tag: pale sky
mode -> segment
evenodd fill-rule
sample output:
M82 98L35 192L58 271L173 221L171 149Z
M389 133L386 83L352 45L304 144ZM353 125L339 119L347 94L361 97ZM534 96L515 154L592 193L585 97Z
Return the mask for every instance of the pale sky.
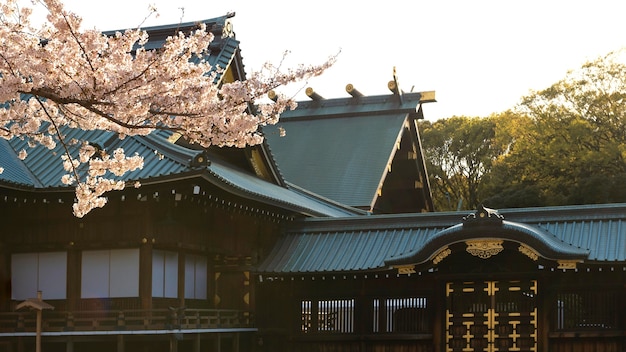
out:
M203 1L199 0L113 0L101 1L65 0L66 7L84 18L84 27L108 30L136 27L148 13L148 6L154 3L161 16L147 20L146 26L174 23L187 22L218 17L234 10L233 27L240 45L247 72L258 70L265 61L277 63L285 50L291 51L289 64L318 63L341 50L337 63L322 76L300 86L311 86L324 98L348 97L344 86L350 82L365 95L388 94L387 83L391 79L394 65L403 91L435 91L438 102L426 104L424 110L427 119L434 120L455 115L484 116L511 108L531 90L541 90L563 78L568 70L576 69L586 62L626 46L626 1L616 0L572 1L542 0L447 0L411 1L389 0L384 1L318 0L313 1L277 0L272 1L242 0ZM304 100L304 93L297 95Z

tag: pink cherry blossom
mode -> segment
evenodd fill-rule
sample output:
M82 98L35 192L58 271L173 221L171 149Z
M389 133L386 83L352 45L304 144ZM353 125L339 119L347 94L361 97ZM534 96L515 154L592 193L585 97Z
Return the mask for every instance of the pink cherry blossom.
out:
M0 109L0 137L7 139L18 138L53 149L59 143L65 146L75 143L81 143L79 157L73 158L66 147L61 161L68 173L61 181L68 185L75 185L76 199L74 214L81 217L94 208L103 206L106 202L105 191L124 189L123 174L143 166L143 160L138 155L126 156L122 150L115 150L112 155L95 155L96 149L87 141L66 141L61 131L65 127L116 132L119 137L148 134L157 129L164 129L178 133L189 142L208 147L212 145L241 147L262 142L259 126L276 123L282 110L296 107L293 99L279 94L276 100L262 99L273 89L320 74L334 62L334 57L317 66L301 66L284 71L269 63L260 71L251 74L246 80L218 85L213 84L220 68L213 68L206 60L208 47L214 36L201 24L190 33L179 33L167 39L160 50L147 50L142 46L148 41L148 34L140 29L127 30L108 37L96 30L82 30L80 16L64 10L60 0L37 0L32 3L48 10L47 22L38 27L30 22L31 8L18 6L19 0L3 0L0 4L0 102L6 102ZM87 165L89 172L81 178L76 170L80 165ZM19 151L19 158L26 158L27 150ZM250 104L257 106L255 114L250 113ZM117 179L103 177L108 172L112 173Z

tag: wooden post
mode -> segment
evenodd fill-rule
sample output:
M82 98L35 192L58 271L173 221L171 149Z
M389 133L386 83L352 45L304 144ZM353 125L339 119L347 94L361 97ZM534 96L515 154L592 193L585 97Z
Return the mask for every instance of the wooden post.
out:
M124 335L120 334L118 335L117 336L117 347L116 352L124 352L125 348Z
M139 290L141 304L141 308L146 311L151 312L152 308L152 248L153 250L152 241L146 237L142 239L142 244L140 247L140 267Z
M194 338L193 347L193 352L200 352L201 348L201 334L199 333L197 333Z
M235 352L239 352L240 340L240 333L236 332L235 332L233 336L233 342L232 340L233 347L233 351Z
M74 247L74 243L71 241L67 254L67 308L68 311L75 311L79 310L79 305L81 294L80 278L81 280L82 253Z
M178 296L178 307L185 307L185 288L186 282L185 284L186 257L185 253L179 250L178 257L178 286L177 290Z
M74 342L72 337L70 336L69 336L66 341L66 352L74 352Z
M178 352L178 342L176 336L176 334L171 334L170 337L170 347L169 352Z
M217 352L221 352L221 333L217 333L215 344L215 351Z
M42 292L37 290L37 298L32 299L28 299L21 303L16 306L16 310L19 310L23 308L27 308L36 310L36 352L41 352L41 343L42 321L42 313L43 309L54 309L54 307L42 301Z
M36 313L36 352L41 352L41 340L42 320L42 310L37 310ZM41 291L38 291L37 296L38 299L41 300Z
M444 316L445 316L447 309L446 291L445 286L445 281L442 281L435 279L432 285L433 289L432 301L430 310L430 314L434 316L432 329L433 333L433 344L434 350L439 351L444 350L445 332L444 326L445 322Z

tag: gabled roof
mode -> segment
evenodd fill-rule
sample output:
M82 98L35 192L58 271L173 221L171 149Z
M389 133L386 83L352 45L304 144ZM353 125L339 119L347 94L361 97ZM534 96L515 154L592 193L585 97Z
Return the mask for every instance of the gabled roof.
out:
M296 110L283 112L278 125L265 129L265 136L282 174L287 181L341 203L373 212L409 212L432 211L432 202L414 119L421 118L421 103L434 101L434 92L393 94L377 96L357 96L349 98L327 99L299 102ZM409 202L407 206L399 210L393 207L402 204L403 199ZM393 197L393 202L382 202L385 196ZM281 137L277 129L284 129L286 136Z
M165 42L166 38L180 32L187 33L197 28L200 22L206 24L207 30L213 34L214 38L209 47L209 55L206 59L214 69L220 68L215 81L217 85L238 80L244 80L246 75L241 54L240 43L235 37L231 20L236 14L230 13L223 16L196 22L190 22L141 28L149 33L149 39L144 48L149 50L161 47ZM230 157L234 156L244 161L239 164L251 170L256 170L261 177L280 185L284 185L284 181L278 171L272 155L268 152L266 143L246 148L223 148L211 147L212 151L216 153L228 154ZM183 139L171 138L176 143L194 149L202 149L196 146L188 145ZM106 35L112 35L117 31L107 31Z
M332 201L295 187L288 187L278 173L265 144L242 149L213 147L206 150L176 140L170 132L156 131L146 136L131 136L120 140L115 133L104 131L89 131L65 128L63 132L66 140L87 140L109 153L121 147L128 156L138 154L144 158L144 168L125 174L123 179L127 181L138 181L142 184L160 183L192 178L201 178L236 195L280 207L307 216L350 216L364 212ZM30 147L28 141L15 138L9 141L0 138L0 166L5 169L0 175L0 188L13 189L34 193L57 192L72 192L73 188L62 184L61 179L66 172L63 168L61 156L64 152L63 146L59 144L52 152L41 146ZM216 84L235 79L246 79L239 50L239 42L235 39L229 19L234 15L228 15L203 21L215 36L210 48L209 62L224 69ZM148 50L162 46L165 39L179 31L188 31L198 25L195 22L144 28L149 34ZM17 157L22 148L28 152L28 157L23 161ZM77 154L78 145L67 145L73 153ZM114 31L104 33L111 35Z
M162 47L168 37L173 36L180 32L187 33L197 28L200 23L204 23L209 31L214 35L214 40L210 43L208 61L214 68L219 67L223 69L227 68L239 52L239 41L235 37L230 19L236 15L233 12L226 15L214 18L191 22L169 24L149 27L142 27L149 35L149 40L144 46L146 50L156 49ZM113 30L104 32L105 35L111 36L124 30ZM222 75L218 74L218 81L222 79Z
M93 142L99 142L102 149L109 151L122 147L127 155L138 154L144 158L144 168L127 173L123 178L127 181L140 181L143 185L193 178L202 178L221 188L245 198L256 200L288 209L307 216L332 216L339 217L359 214L358 210L328 201L316 196L294 188L288 188L269 182L246 170L240 169L217 157L213 158L210 153L191 149L168 142L168 133L163 131L156 132L147 136L131 136L121 140L109 132L68 129L65 134L69 138L86 138ZM0 175L0 187L17 189L33 192L71 192L74 188L63 185L60 178L67 173L63 168L61 158L62 150L60 145L52 152L41 146L28 148L26 141L15 139L8 141L0 139L0 165L12 165ZM18 159L17 153L25 147L30 153L24 161ZM198 155L209 160L208 164L196 163Z
M396 215L376 215L338 219L307 219L294 225L275 247L268 257L259 267L258 272L270 275L286 275L345 272L361 272L386 270L394 266L418 264L436 265L431 261L440 250L460 241L485 238L493 238L519 242L530 248L541 258L579 262L591 265L606 263L626 263L626 204L517 209L503 210L499 212L504 218L499 222L477 224L483 228L470 229L474 224L463 230L463 213L458 212Z

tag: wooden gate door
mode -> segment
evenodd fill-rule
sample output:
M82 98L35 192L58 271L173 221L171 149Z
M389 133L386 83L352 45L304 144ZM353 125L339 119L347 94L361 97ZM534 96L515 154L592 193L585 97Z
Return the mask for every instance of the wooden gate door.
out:
M446 290L447 301L446 318L446 344L448 352L465 351L484 351L488 352L503 351L537 351L537 308L536 304L537 286L536 280L525 280L523 281L499 281L453 282L447 283Z

